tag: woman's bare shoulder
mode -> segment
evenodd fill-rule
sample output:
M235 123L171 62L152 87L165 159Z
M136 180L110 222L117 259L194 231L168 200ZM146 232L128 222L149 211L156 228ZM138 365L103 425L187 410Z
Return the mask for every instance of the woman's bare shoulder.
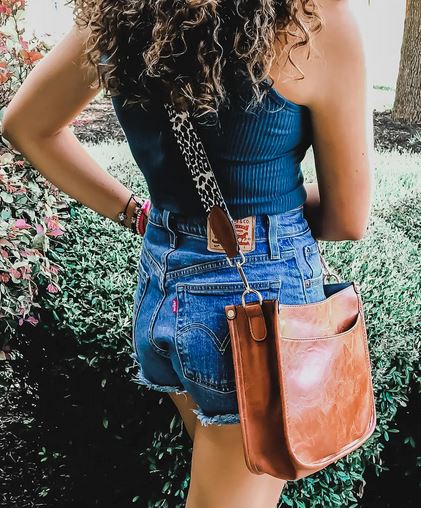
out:
M347 80L350 87L350 82L363 77L365 66L365 58L359 22L351 8L349 0L317 0L317 10L321 25L320 31L310 33L310 41L305 45L293 47L298 39L294 36L288 37L288 41L280 51L277 61L271 73L275 81L274 86L289 99L296 102L310 107L319 101L329 97L333 93L335 82Z
M316 87L309 95L309 103L331 97L340 82L339 88L355 86L355 80L363 81L365 73L365 57L362 36L359 23L352 9L348 0L318 0L323 27L314 37L314 53L308 61L308 70L310 79L325 85L324 87Z

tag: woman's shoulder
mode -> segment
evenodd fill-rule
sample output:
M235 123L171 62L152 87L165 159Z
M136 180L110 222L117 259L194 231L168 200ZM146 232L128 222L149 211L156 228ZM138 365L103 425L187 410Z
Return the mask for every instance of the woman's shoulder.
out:
M320 29L309 34L310 38L309 44L293 47L298 39L294 36L289 38L286 45L282 48L277 65L278 71L270 74L278 76L278 90L282 92L292 100L310 107L324 95L324 99L328 99L334 91L336 84L341 81L344 86L352 87L352 81L364 78L365 58L360 23L350 5L349 0L316 0L316 5L319 19L321 24ZM287 54L291 48L290 59Z

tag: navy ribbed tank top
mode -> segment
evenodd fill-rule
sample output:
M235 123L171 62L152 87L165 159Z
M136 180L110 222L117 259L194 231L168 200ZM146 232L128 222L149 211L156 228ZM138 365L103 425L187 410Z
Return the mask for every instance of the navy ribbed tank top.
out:
M239 94L237 100L231 101L231 107L221 110L217 125L204 125L194 122L231 215L234 219L262 213L272 214L279 213L298 207L306 200L307 195L303 184L304 180L300 164L311 142L311 126L309 109L288 100L272 87L257 109L246 110L247 95ZM190 171L186 166L175 139L163 104L156 104L147 111L137 105L123 108L123 96L112 96L113 106L120 124L127 138L130 150L146 181L152 204L191 217L204 216L204 211L196 190Z

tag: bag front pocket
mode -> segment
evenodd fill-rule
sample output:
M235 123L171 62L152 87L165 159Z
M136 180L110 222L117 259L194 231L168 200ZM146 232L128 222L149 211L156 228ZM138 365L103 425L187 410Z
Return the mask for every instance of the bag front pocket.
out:
M189 380L216 391L223 392L235 391L235 376L232 356L231 343L227 321L225 314L225 306L232 304L241 304L245 287L242 282L214 283L176 283L178 306L176 321L175 344L184 376ZM264 299L279 299L281 280L261 281L255 281L249 280L250 287L259 291ZM245 302L258 301L258 295L254 293L245 293Z

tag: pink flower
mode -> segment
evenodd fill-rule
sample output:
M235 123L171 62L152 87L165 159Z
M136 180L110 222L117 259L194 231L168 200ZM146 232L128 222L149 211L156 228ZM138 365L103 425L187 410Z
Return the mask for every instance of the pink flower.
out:
M0 248L0 256L4 258L8 258L9 256L8 252L4 249Z
M48 237L49 236L55 237L60 236L64 234L64 231L59 228L55 228L47 233Z
M0 273L0 282L2 282L7 283L10 279L10 275L7 273Z
M49 291L51 293L57 293L59 291L57 287L52 283L49 283L47 287L47 291Z
M59 227L58 217L55 215L54 215L50 217L44 217L44 222L46 222L48 228L50 229L54 229L58 227Z
M26 280L31 278L31 276L30 274L32 270L31 266L22 266L20 268L22 275L22 279L26 279Z
M10 268L8 272L10 275L16 278L21 278L21 273L20 271L13 268Z
M34 326L37 324L38 324L39 320L33 316L30 316L25 320L29 323Z
M39 224L36 225L36 230L37 234L43 234L45 231L43 225Z
M27 223L25 219L17 219L14 224L14 228L21 229L29 229L32 227L31 225Z
M50 265L49 267L45 267L47 268L45 269L51 273L56 274L58 274L58 273L60 269L57 265Z
M16 193L17 190L18 192L18 188L12 185L8 184L7 183L6 188L7 192L13 194L11 193Z

